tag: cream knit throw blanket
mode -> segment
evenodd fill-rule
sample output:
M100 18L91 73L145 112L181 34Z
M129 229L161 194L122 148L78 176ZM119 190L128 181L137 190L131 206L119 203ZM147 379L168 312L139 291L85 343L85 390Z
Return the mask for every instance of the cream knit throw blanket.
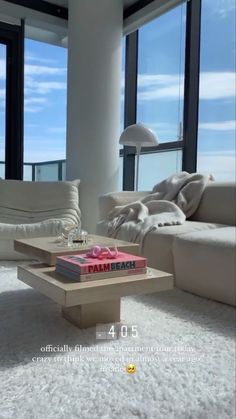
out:
M144 239L147 233L163 226L179 225L184 223L186 218L189 218L196 210L200 202L201 197L206 185L212 177L196 173L192 174L185 172L180 172L168 178L154 186L152 193L139 200L124 206L116 206L108 215L106 222L108 236L112 237L116 237L121 227L126 230L125 235L126 239L132 242L140 243L141 247Z

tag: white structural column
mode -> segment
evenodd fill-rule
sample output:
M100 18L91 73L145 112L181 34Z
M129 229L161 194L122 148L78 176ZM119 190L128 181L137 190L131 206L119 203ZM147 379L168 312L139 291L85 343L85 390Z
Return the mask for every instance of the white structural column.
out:
M80 194L80 206L82 214L82 227L90 232L94 232L98 218L98 199L102 194L117 190L118 186L119 154L119 147L118 143L120 114L121 46L123 19L122 0L69 0L68 58L67 141L67 171L66 176L68 180L81 179Z

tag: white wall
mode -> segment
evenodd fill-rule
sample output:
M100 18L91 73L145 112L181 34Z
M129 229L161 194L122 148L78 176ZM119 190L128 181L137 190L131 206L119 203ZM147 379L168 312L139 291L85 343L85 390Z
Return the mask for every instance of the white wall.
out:
M68 102L67 125L67 179L71 180L77 178L81 179L80 200L83 227L90 232L95 232L96 224L98 220L98 197L104 193L118 190L118 184L119 147L118 147L119 129L120 89L122 20L123 9L121 0L112 1L108 0L69 0L68 51Z

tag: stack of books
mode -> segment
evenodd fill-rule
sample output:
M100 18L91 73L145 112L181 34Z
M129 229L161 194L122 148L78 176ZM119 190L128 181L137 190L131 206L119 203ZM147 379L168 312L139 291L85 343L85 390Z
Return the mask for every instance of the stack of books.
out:
M90 281L102 279L132 275L137 275L147 273L147 260L146 258L133 255L123 252L118 252L117 257L112 259L96 259L86 256L86 254L82 254L67 256L58 256L56 259L56 272L79 282Z

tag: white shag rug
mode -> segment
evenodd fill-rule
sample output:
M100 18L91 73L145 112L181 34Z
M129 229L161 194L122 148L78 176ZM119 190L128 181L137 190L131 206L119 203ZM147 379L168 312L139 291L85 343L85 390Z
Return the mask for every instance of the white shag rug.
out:
M123 298L122 303L122 323L130 326L137 325L138 337L125 337L114 340L96 340L95 328L80 330L61 317L60 307L53 302L16 279L16 263L0 263L0 395L0 418L33 419L95 419L132 418L151 419L191 419L218 419L235 418L235 311L232 307L206 300L178 290L131 298ZM136 373L132 375L127 373L125 367L130 363L136 364ZM44 352L45 345L51 345L57 352Z

